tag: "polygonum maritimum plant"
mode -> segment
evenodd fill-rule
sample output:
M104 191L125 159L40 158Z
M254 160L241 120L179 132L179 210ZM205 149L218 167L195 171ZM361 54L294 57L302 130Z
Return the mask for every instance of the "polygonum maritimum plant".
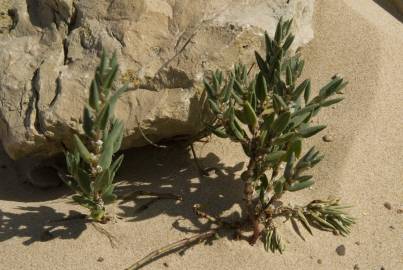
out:
M245 65L236 65L234 71L225 79L222 72L216 71L210 80L204 81L209 107L214 116L208 127L212 133L222 138L228 138L232 141L241 144L243 149L249 160L247 168L241 175L244 185L244 199L250 224L254 231L249 241L252 245L262 236L266 250L283 252L284 245L273 221L279 217L285 217L294 223L298 221L311 234L311 226L346 236L355 220L343 211L347 207L340 205L338 200L315 200L304 206L285 207L281 199L286 192L296 192L310 187L315 183L312 176L306 172L322 160L323 156L313 147L303 154L302 149L303 141L325 129L325 125L312 125L310 120L324 108L342 101L341 90L347 83L339 76L334 76L328 84L321 88L318 95L311 97L311 82L307 79L297 83L305 64L298 53L294 55L289 51L295 37L290 33L292 20L280 21L277 26L274 38L265 33L266 53L265 58L256 52L256 61L260 71L250 79Z
M66 151L65 155L69 177L65 181L67 185L77 193L73 196L73 200L90 210L91 218L96 221L105 222L107 218L105 210L105 205L114 202L117 197L114 193L114 186L113 182L115 175L123 160L123 154L114 160L113 156L120 148L122 140L124 127L122 122L114 117L114 108L119 96L127 90L127 85L114 92L112 90L112 86L113 82L116 77L118 69L117 59L115 53L111 59L103 52L100 65L96 68L95 77L91 84L88 102L85 106L83 116L83 122L82 126L85 133L81 138L75 134L74 137L74 150L70 152Z
M312 176L306 172L317 164L324 158L313 146L306 153L302 153L303 141L325 129L325 125L311 125L311 119L319 113L321 109L331 106L343 100L341 91L347 83L339 76L334 76L328 84L321 88L318 95L312 97L310 79L297 83L304 66L304 62L298 52L294 55L290 50L294 37L290 31L292 20L280 20L277 26L274 38L265 33L266 53L265 59L256 51L256 61L260 71L254 76L250 76L245 65L236 65L234 70L226 79L221 71L214 72L209 80L205 80L204 84L207 95L207 103L212 115L208 112L206 116L206 129L200 132L194 141L213 134L240 144L248 159L248 166L240 176L244 183L243 193L248 216L240 221L230 222L209 215L201 210L199 205L195 205L193 209L196 215L217 226L207 231L175 242L152 252L125 270L133 270L138 269L157 258L185 246L192 245L219 235L220 229L235 230L238 234L241 229L250 228L254 231L249 241L253 246L260 237L262 239L266 250L283 252L284 246L274 220L282 217L298 226L298 222L312 235L312 227L346 236L355 222L344 210L349 207L339 204L339 199L314 200L305 205L284 205L282 198L285 193L300 191L310 187L315 183Z

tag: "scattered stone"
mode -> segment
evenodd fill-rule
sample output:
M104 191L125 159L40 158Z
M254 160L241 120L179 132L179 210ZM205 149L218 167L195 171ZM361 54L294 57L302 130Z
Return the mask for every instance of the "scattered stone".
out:
M325 142L332 142L333 140L333 139L330 135L326 135L322 137L322 140Z
M360 268L358 264L355 264L353 269L355 270L359 270Z
M383 206L389 210L393 209L392 208L392 207L391 203L387 202L385 202L384 204L385 205Z
M403 214L403 209L397 209L397 214Z
M355 244L358 246L361 244L360 241L356 241Z
M322 264L322 260L320 259L318 259L317 262L318 264Z
M396 228L392 225L391 225L388 227L392 230L394 230Z
M385 267L382 266L380 269L381 270L385 270Z
M104 258L102 257L100 257L96 260L99 262L103 262L104 260Z
M340 256L344 256L346 253L346 249L344 245L341 245L336 248L336 253Z
M165 267L169 267L168 263L166 262L164 262L163 265Z

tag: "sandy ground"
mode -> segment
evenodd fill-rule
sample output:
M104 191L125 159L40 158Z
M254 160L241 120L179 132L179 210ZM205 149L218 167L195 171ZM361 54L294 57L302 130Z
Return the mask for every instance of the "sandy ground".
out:
M313 85L317 87L323 84L336 72L343 73L350 83L345 91L346 99L343 103L322 113L317 121L328 124L328 128L322 135L328 134L334 140L330 143L323 142L319 136L312 140L327 157L314 171L318 184L294 198L294 202L307 202L315 198L325 198L332 194L343 198L344 202L355 206L351 211L359 220L348 238L338 237L331 234L315 231L315 237L306 236L305 242L298 238L288 223L280 227L287 244L285 255L266 253L261 244L252 247L245 241L235 241L225 238L214 241L209 245L198 245L180 253L169 254L148 265L144 269L352 269L357 265L362 269L403 269L403 215L396 210L403 209L403 120L403 24L374 2L367 0L318 0L316 5L315 24L315 40L303 51L307 62L305 76L313 78ZM132 150L126 153L127 158L119 175L122 185L121 191L139 189L183 195L184 201L160 200L149 205L150 199L142 198L112 207L111 211L124 217L103 227L116 237L115 246L91 225L79 220L64 222L48 222L79 212L81 208L70 203L68 190L63 187L47 190L39 190L23 183L14 163L1 151L0 156L0 269L123 269L155 248L206 229L204 224L192 215L191 206L198 202L210 213L237 217L241 195L241 184L238 178L243 166L244 155L237 145L216 139L206 145L197 146L203 165L219 167L220 171L210 177L201 178L186 147L177 144L168 149L145 148ZM346 254L340 257L335 250L340 244L345 246ZM385 201L391 204L391 210L384 207ZM45 230L50 230L53 238L46 234Z

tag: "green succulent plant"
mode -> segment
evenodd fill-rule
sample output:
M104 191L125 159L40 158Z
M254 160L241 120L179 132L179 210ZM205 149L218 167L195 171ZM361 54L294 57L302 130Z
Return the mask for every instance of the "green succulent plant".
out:
M310 120L322 110L343 100L341 91L347 83L342 77L335 75L328 84L321 88L318 95L312 96L310 79L299 81L304 65L304 61L298 52L294 54L289 50L295 38L291 31L292 20L280 20L273 38L265 33L266 53L265 58L255 51L256 60L259 71L254 76L250 76L245 65L238 64L227 78L219 71L214 72L210 79L204 81L208 105L213 115L213 119L207 125L208 130L219 137L229 139L240 144L249 160L247 168L241 175L244 185L244 198L250 222L255 231L249 242L253 244L261 237L267 250L283 252L284 247L280 235L273 222L276 217L285 216L293 221L298 220L302 226L312 233L311 227L332 231L347 236L354 221L343 209L338 200L320 201L316 200L303 207L284 207L280 200L285 192L296 192L310 187L315 183L312 176L306 172L318 164L324 157L313 147L304 154L302 152L303 141L325 129L325 125L312 125Z
M100 64L96 69L95 73L95 77L92 81L90 89L88 102L84 108L82 126L85 134L81 138L76 133L73 138L74 142L74 150L65 152L68 173L70 177L64 182L78 194L73 196L73 200L90 210L90 215L96 221L106 222L105 205L114 202L117 197L114 193L115 187L113 183L115 175L123 160L123 154L114 160L113 156L120 148L123 136L124 127L122 122L114 117L114 108L119 96L127 90L126 85L116 91L112 91L112 85L118 71L117 59L115 53L111 58L103 51Z

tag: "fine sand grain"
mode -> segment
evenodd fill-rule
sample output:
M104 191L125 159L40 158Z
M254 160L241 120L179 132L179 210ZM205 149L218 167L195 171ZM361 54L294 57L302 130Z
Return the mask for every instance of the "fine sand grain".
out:
M169 254L148 265L143 269L341 269L374 269L403 270L403 214L398 214L398 209L403 209L403 29L403 24L374 2L367 0L317 0L315 15L315 40L303 51L307 62L304 77L311 77L315 88L324 84L336 72L341 73L351 82L345 90L345 102L323 112L316 121L329 124L323 134L331 137L333 142L324 142L319 135L311 141L326 155L326 159L314 170L317 183L312 190L308 190L291 199L295 202L304 202L333 195L341 197L345 203L353 205L352 214L359 219L349 238L337 237L329 233L314 231L314 237L305 234L306 242L302 241L287 222L280 229L287 246L284 255L266 253L260 243L251 248L246 241L234 241L226 238L214 241L209 245L199 244L180 253ZM112 246L107 237L82 220L48 223L83 210L70 202L68 189L62 187L45 191L38 190L24 183L10 160L1 151L0 158L0 269L39 269L43 270L94 269L122 270L154 249L206 229L204 222L197 220L190 209L194 203L200 203L208 213L238 218L242 191L239 176L243 167L244 156L238 146L215 138L211 143L196 145L203 165L218 167L218 171L210 177L200 178L188 150L183 146L175 145L167 149L146 148L132 150L126 153L126 159L119 176L122 191L139 189L183 195L183 201L160 200L142 208L151 199L139 198L121 205L113 206L111 210L124 218L102 226L116 238L116 247Z

